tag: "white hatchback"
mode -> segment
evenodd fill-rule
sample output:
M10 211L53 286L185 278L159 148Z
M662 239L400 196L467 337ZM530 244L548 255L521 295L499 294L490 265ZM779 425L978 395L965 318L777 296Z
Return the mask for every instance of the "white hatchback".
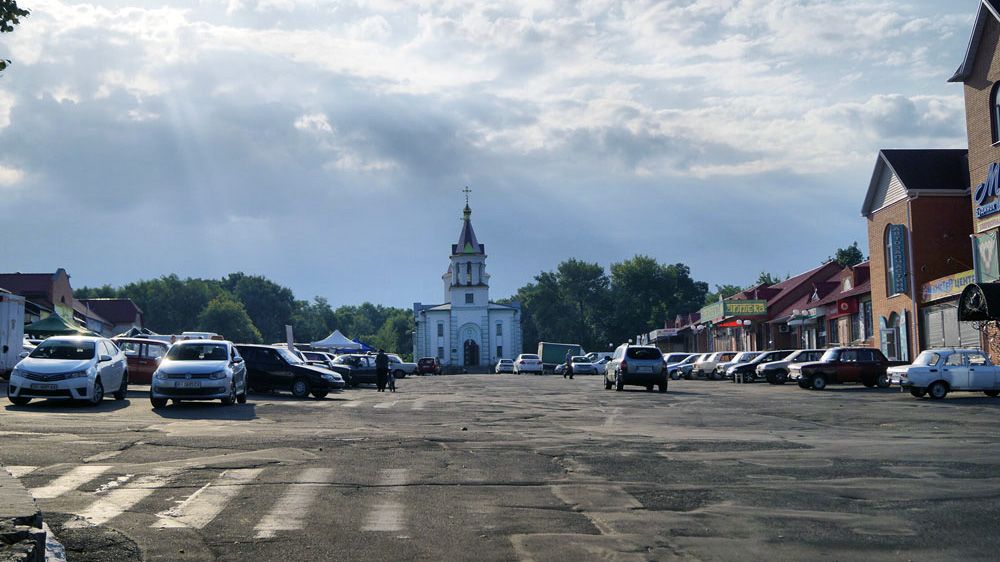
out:
M56 336L43 341L14 367L8 385L8 398L14 405L26 405L33 399L66 400L84 400L93 405L99 404L104 398L106 389L113 393L115 400L124 400L127 394L128 378L126 357L113 341L105 338L86 336Z
M521 374L531 372L539 374L543 374L543 364L538 354L520 354L514 362L514 374Z

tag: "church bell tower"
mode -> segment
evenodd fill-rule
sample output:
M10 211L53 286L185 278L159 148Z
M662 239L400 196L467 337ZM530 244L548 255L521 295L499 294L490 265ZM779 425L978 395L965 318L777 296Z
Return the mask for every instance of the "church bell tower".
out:
M452 245L449 270L443 275L445 302L451 304L453 308L474 307L486 307L489 303L489 275L486 271L485 264L486 259L485 246L478 242L471 221L471 210L468 200L468 191L466 191L466 203L463 213L463 226L457 243Z

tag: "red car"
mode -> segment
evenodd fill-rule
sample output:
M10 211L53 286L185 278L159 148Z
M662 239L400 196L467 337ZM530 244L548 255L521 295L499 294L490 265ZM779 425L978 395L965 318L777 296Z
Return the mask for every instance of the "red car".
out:
M165 355L169 347L168 343L156 340L136 338L114 338L113 340L125 353L129 378L129 383L145 385L151 384L153 374L158 366L157 359Z
M437 375L441 374L441 366L437 358L433 357L425 357L418 360L416 372L419 374L433 374Z

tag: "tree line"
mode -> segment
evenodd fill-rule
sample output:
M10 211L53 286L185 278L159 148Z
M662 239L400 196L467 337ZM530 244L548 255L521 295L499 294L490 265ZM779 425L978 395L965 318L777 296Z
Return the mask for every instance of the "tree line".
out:
M309 301L296 299L292 290L263 277L237 272L220 279L181 278L173 274L150 280L137 281L117 288L109 285L92 288L86 287L74 290L75 298L129 298L143 310L146 327L158 333L172 334L184 331L206 331L219 333L234 341L246 343L280 342L285 340L285 325L293 326L296 341L307 342L324 338L335 329L372 345L407 356L412 353L412 314L410 310L365 303L354 306L341 306L335 309L321 296Z

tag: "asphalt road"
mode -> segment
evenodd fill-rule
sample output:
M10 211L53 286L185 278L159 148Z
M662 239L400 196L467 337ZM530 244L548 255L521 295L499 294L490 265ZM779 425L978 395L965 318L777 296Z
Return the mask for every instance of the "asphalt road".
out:
M472 375L402 379L396 395L358 388L320 400L297 400L285 395L252 395L247 405L186 403L154 413L140 388L124 402L107 401L97 408L42 402L22 407L0 405L0 459L33 491L51 526L67 547L69 560L809 560L995 560L1000 542L1000 400L974 394L954 394L942 401L913 399L909 394L849 385L817 392L786 386L674 380L667 395L628 387L625 392L605 391L598 377Z

